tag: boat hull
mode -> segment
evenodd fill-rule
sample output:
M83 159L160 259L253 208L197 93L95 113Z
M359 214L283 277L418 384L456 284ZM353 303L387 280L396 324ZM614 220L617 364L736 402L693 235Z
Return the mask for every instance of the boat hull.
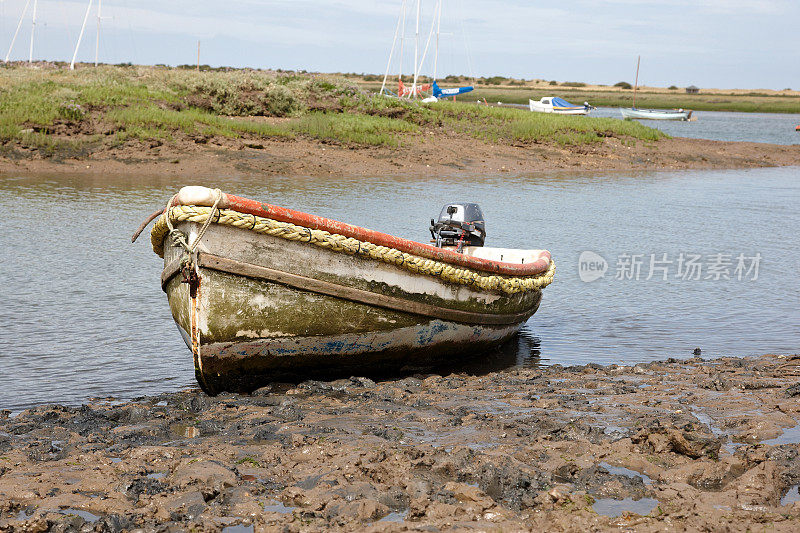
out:
M689 120L692 114L692 111L671 110L647 110L628 108L620 108L620 111L624 119L668 120L674 120L685 121Z
M180 271L181 249L165 245L162 286L167 294L172 315L194 357L196 376L202 388L212 395L221 391L250 391L272 381L297 377L344 376L360 373L378 374L403 369L421 369L452 363L473 353L500 345L514 335L540 305L541 289L507 294L496 291L485 291L409 271L399 266L229 226L211 224L198 246L196 282L186 284ZM193 240L201 225L184 221L175 226Z
M563 107L558 107L551 104L543 104L537 101L529 100L529 108L531 112L549 113L563 115L589 115L589 110L586 106Z

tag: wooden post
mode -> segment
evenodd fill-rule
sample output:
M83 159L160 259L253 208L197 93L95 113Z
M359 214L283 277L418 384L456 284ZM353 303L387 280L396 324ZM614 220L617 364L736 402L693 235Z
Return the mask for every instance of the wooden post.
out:
M198 40L197 43L197 65L196 70L199 71L200 63L200 40Z
M637 59L637 63L636 76L634 89L633 98L633 107L635 110L636 106L635 103L636 97L636 93L638 86L638 79L640 60L640 56L638 56Z

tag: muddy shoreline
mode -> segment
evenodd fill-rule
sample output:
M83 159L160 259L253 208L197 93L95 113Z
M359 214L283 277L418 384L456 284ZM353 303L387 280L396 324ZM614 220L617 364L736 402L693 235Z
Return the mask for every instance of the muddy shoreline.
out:
M800 356L768 355L764 357L674 360L627 366L586 366L512 369L483 375L422 375L378 382L362 378L271 385L250 395L225 394L211 399L195 389L125 402L101 401L78 407L42 405L15 415L0 413L0 531L259 531L428 531L469 529L515 531L693 530L736 531L763 527L775 532L800 529Z
M107 174L118 173L148 175L165 174L192 177L210 177L224 175L359 176L424 174L451 175L500 174L504 173L519 174L567 170L596 170L721 169L800 165L800 145L775 145L746 142L728 142L681 138L664 139L656 142L637 142L608 138L597 144L572 147L549 144L492 144L462 135L431 130L415 135L402 136L398 147L360 147L300 138L290 140L264 139L194 138L177 134L173 143L131 141L123 145L77 156L72 154L44 157L37 151L8 144L0 148L0 173L61 173L74 172Z

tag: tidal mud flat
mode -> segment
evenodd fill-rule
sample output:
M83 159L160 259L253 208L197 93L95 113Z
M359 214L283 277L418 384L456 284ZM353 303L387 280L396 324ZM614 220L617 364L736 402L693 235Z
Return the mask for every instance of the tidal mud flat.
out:
M298 384L274 384L247 395L207 396L195 389L119 403L108 399L77 407L47 405L0 417L0 531L316 531L320 530L413 531L464 530L540 531L667 530L742 531L755 528L781 532L800 530L800 356L768 355L756 358L670 360L631 366L555 366L506 370L482 375L420 375L379 382L359 377L328 382L308 381Z
M177 140L171 144L134 144L78 158L40 158L35 150L9 154L0 151L0 174L49 173L124 174L185 176L196 180L224 175L299 176L332 176L429 175L470 176L478 174L519 174L556 171L655 170L751 168L800 165L800 145L776 145L748 142L726 142L678 137L651 143L626 143L614 138L595 145L575 147L550 144L525 145L517 143L485 143L454 134L448 134L446 144L410 137L397 147L357 147L303 139L250 141L214 138L199 144L191 140ZM430 138L435 132L430 131L424 135Z

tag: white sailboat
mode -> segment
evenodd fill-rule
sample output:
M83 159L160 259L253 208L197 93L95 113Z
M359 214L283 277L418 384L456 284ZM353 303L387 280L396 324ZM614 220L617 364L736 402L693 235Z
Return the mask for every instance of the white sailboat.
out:
M408 4L407 0L402 0L401 7L383 81L379 94L410 99L420 99L424 102L434 102L446 97L453 97L473 90L473 86L442 89L436 83L438 63L442 7L443 0L437 0L435 5L430 29L424 49L420 49L420 29L422 9L422 0L416 0L415 4L414 65L412 83L410 87L405 85L403 81L403 61L405 38L405 32ZM421 71L426 59L431 42L434 36L433 83L420 83ZM389 75L397 46L399 36L399 47L398 62L399 66L397 92L393 92L388 88Z
M681 120L685 121L690 120L693 111L680 109L670 110L647 109L627 108L620 108L620 111L624 119L637 119L660 120Z
M37 14L38 0L32 0L32 11L31 28L28 63L33 63L35 35L37 24ZM93 4L94 0L89 0L81 28L70 65L70 69L74 69L76 58L86 27ZM16 29L3 62L8 63L26 14L31 3L31 0L26 0L24 7L19 19ZM102 0L97 0L97 8L96 21L97 29L95 45L95 54L94 65L98 66L102 14Z
M636 94L638 87L638 77L640 62L640 55L637 59L637 66L633 97L633 108L619 108L624 119L666 120L679 120L686 121L690 120L692 114L692 110L676 109L670 110L648 109L640 109L636 108Z

